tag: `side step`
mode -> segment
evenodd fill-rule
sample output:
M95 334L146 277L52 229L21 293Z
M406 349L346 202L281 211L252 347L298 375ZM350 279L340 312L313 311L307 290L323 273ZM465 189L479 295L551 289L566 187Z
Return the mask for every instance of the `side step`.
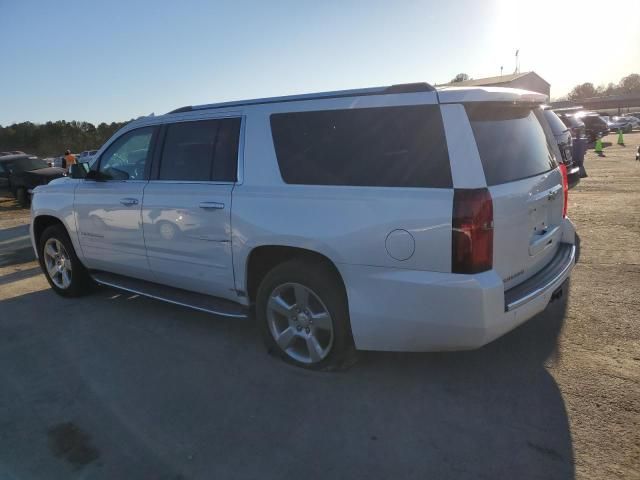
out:
M101 271L93 271L90 276L99 284L147 297L221 316L236 318L248 318L248 308L228 300L150 282Z

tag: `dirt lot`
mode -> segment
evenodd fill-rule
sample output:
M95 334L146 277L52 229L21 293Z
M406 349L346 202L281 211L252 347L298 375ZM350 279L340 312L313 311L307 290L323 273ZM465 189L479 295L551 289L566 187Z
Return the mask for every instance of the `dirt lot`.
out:
M267 356L251 323L226 320L103 289L84 299L66 300L53 295L31 257L26 226L28 212L15 209L7 199L0 202L0 478L271 478L491 478L582 479L640 478L640 163L633 160L640 132L625 136L627 147L608 146L602 159L589 152L586 163L589 177L570 193L570 214L582 237L582 254L571 281L569 299L553 303L545 313L479 351L441 354L402 354L366 353L348 373L315 374L292 369Z

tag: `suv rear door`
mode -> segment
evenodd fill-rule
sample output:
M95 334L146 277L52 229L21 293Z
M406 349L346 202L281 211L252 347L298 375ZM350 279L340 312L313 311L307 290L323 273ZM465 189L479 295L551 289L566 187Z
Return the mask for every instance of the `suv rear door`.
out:
M158 283L225 298L234 298L233 287L234 283L231 248L231 194L236 181L241 121L239 117L171 123L165 126L161 135L162 150L154 162L152 178L145 190L142 211L143 226L146 249L150 267Z
M562 235L562 227L564 202L562 184L562 176L557 166L558 149L548 125L544 120L540 108L502 103L479 102L466 104L466 109L476 141L486 180L493 201L494 215L494 244L493 267L502 278L507 289L520 283L541 270L552 258L556 252Z

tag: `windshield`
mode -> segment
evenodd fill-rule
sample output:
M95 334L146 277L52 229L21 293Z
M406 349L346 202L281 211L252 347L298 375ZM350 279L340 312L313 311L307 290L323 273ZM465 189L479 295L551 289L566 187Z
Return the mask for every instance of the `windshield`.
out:
M36 158L29 158L25 157L20 159L13 160L6 162L9 170L13 173L17 173L34 170L40 169L48 167L47 163L40 159Z

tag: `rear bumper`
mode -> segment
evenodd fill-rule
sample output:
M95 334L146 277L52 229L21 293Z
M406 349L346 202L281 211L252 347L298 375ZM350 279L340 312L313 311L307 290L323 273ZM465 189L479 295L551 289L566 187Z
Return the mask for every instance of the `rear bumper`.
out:
M576 260L575 232L571 223L567 218L562 244L553 260L541 271L517 287L506 291L502 280L494 270L474 275L465 275L339 264L347 289L352 331L356 348L364 350L419 351L461 350L477 348L501 336L544 310L558 290L569 277Z

